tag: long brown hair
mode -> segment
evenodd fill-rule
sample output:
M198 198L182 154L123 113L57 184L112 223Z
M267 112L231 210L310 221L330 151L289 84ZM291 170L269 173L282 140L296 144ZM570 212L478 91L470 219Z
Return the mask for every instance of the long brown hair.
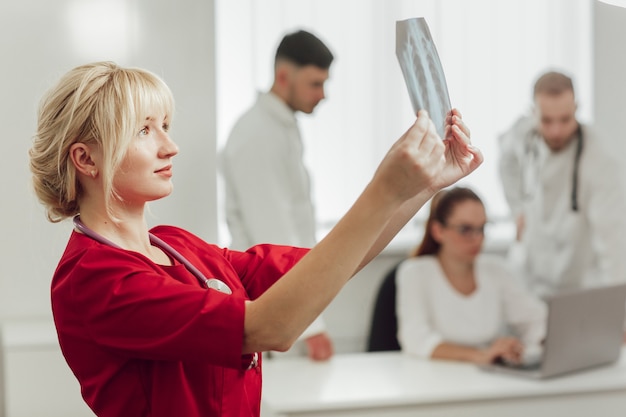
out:
M468 188L462 187L455 187L448 190L443 190L438 193L432 198L430 206L430 212L425 227L424 235L420 244L410 255L412 257L437 254L440 249L440 243L435 240L432 234L432 225L436 222L445 225L455 207L461 202L469 200L476 201L483 204L478 195Z

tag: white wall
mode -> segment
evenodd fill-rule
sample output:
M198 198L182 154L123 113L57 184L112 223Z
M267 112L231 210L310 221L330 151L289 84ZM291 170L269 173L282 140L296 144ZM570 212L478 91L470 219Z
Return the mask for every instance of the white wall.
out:
M616 155L624 155L626 151L626 132L624 128L623 121L626 114L626 54L623 49L626 41L626 0L614 0L605 2L596 0L593 7L594 17L594 72L593 83L595 98L595 126L609 142Z
M27 151L36 128L36 107L41 96L62 74L76 65L99 60L113 60L122 65L144 67L163 77L173 91L178 106L171 131L182 152L174 160L174 193L167 200L152 204L150 222L176 224L192 230L207 240L215 242L217 234L215 151L214 20L213 0L188 2L185 7L172 0L8 0L0 2L0 118L3 128L3 148L0 175L2 203L0 255L0 417L28 417L42 415L53 417L80 417L93 415L80 398L78 384L63 359L52 327L49 294L51 276L65 246L71 227L70 223L49 224L31 189Z
M207 240L216 241L215 109L213 20L213 1L194 1L181 8L179 2L168 0L9 0L0 2L0 51L2 64L0 68L0 118L3 128L3 147L0 177L2 200L0 255L0 319L50 315L49 294L50 278L64 248L71 227L69 222L54 225L47 222L42 208L36 200L30 186L27 151L36 127L36 107L44 91L65 72L76 65L97 60L113 60L123 65L144 67L162 76L172 89L177 103L177 110L172 128L172 135L182 151L174 160L174 194L167 199L152 206L152 223L171 223L189 228Z

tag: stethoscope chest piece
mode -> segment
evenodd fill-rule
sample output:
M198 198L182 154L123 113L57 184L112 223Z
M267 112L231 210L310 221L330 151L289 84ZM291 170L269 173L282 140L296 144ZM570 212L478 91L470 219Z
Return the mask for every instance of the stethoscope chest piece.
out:
M209 278L211 279L206 279L205 284L207 288L211 289L227 294L232 294L232 291L227 284L220 280L215 278Z

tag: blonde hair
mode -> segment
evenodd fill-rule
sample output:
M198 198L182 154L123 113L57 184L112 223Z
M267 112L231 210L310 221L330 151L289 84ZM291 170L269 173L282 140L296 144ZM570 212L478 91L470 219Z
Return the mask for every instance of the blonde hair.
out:
M134 68L123 68L112 62L99 62L76 67L64 75L55 86L44 95L39 106L37 131L29 155L34 189L38 198L46 208L48 220L57 222L80 213L80 199L85 195L76 175L76 169L69 155L70 147L77 142L98 146L103 156L103 166L98 170L103 180L107 212L115 219L111 209L111 201L116 195L113 185L113 175L124 157L131 140L139 131L146 117L155 111L163 112L170 121L174 110L174 103L171 91L159 77L145 70Z

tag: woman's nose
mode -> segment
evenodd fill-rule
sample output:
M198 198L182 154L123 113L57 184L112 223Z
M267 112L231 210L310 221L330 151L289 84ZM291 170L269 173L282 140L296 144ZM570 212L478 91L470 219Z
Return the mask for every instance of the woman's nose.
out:
M178 145L174 142L166 132L162 132L163 138L162 144L160 148L160 154L164 157L172 157L176 155L179 151Z

